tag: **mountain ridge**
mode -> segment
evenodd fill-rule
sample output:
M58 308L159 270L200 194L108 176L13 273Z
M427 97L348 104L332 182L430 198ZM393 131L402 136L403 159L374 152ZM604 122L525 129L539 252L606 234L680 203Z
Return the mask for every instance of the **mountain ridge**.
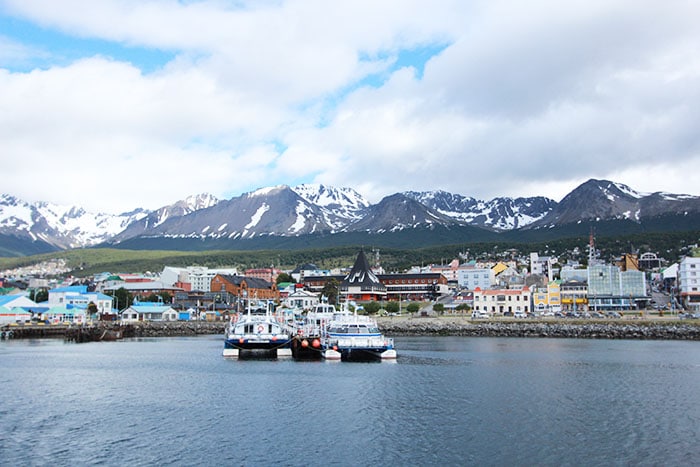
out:
M90 213L77 206L61 206L43 202L30 204L10 195L0 195L0 255L21 255L35 252L105 245L119 247L148 244L155 248L160 243L195 248L194 242L216 245L232 249L239 245L287 245L360 241L365 236L381 237L390 245L392 236L408 243L467 239L527 238L554 234L581 230L577 224L612 220L622 230L673 229L674 224L687 228L700 227L700 197L662 192L648 193L638 192L623 184L604 180L589 179L557 202L544 196L516 198L501 197L486 201L438 190L432 191L394 193L373 205L352 188L338 188L317 184L266 187L225 200L206 194L194 195L153 211L139 208L127 213L116 215Z

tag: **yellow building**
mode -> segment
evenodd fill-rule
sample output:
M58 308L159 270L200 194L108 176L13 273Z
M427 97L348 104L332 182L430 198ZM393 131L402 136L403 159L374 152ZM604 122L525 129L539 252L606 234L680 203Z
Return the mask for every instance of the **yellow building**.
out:
M548 283L546 289L540 289L532 293L533 305L533 310L540 312L551 311L556 312L561 310L562 301L561 296L561 280L555 280Z

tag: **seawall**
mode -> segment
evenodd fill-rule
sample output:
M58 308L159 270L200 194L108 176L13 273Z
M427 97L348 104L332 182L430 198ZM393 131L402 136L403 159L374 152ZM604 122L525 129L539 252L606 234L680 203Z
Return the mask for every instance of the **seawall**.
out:
M439 318L423 317L409 318L378 318L378 324L383 333L390 337L405 336L539 337L566 338L627 339L700 340L700 323L697 319L692 321L670 320L659 321L645 320L576 321L568 322L564 320L548 321L515 320L509 321L473 321L467 318ZM101 322L91 326L77 327L21 326L3 327L4 330L13 330L12 338L40 338L47 337L63 338L77 342L100 340L113 340L118 332L118 338L194 336L224 334L225 322L190 322L144 322L125 324Z
M700 340L700 323L693 321L629 321L625 320L565 322L561 320L553 321L531 321L527 320L499 321L472 321L467 318L379 318L378 323L381 330L388 336L456 336L513 337L591 338L604 339L655 339L678 340Z

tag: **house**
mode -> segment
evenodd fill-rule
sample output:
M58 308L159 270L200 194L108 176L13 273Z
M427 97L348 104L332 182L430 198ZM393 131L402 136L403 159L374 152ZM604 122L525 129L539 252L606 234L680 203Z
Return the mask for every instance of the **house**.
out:
M290 293L284 301L284 305L291 308L299 308L305 310L310 310L319 303L319 298L318 294L302 289L296 289L291 293Z
M87 309L85 308L79 308L72 305L68 305L66 306L54 306L45 312L45 317L51 324L81 324L86 322L87 318L86 319Z
M32 313L28 311L23 308L19 307L10 308L5 306L0 306L0 325L5 325L17 323L22 323L29 322L32 317Z

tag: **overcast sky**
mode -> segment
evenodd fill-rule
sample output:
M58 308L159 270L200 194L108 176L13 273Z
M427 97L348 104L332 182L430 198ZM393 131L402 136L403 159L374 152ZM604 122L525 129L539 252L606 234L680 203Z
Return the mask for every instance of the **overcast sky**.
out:
M0 191L26 200L83 206L91 211L118 213L141 207L154 209L201 192L227 199L264 186L315 183L354 188L372 202L399 191L440 189L485 200L498 196L549 196L557 201L588 178L612 179L644 192L700 193L700 2L689 0L446 1L370 0L326 1L0 0Z

